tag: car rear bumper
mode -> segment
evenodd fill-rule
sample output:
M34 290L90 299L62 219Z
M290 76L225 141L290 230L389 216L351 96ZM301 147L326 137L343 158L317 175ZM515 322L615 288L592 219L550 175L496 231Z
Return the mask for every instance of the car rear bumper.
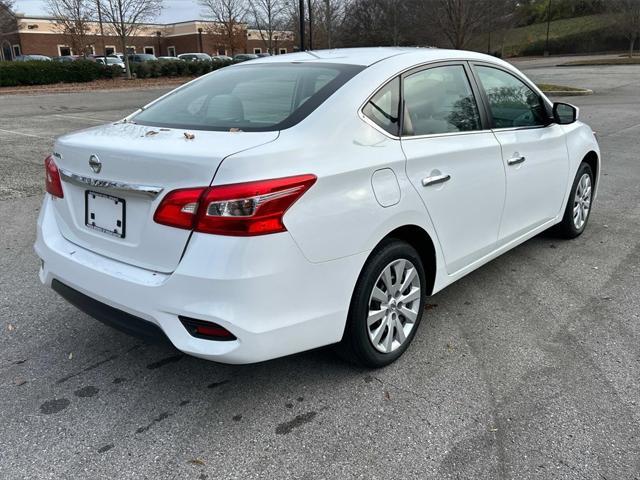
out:
M40 278L44 284L52 287L66 299L90 315L129 333L151 333L154 338L165 336L178 349L190 355L226 363L254 363L338 342L342 337L352 292L367 253L321 263L311 263L302 254L289 233L283 233L259 237L239 238L200 234L193 234L177 270L170 274L155 272L113 260L80 247L66 240L58 228L52 202L56 201L47 194L39 217L35 249L42 262ZM216 323L230 331L238 339L231 341L212 341L191 336L177 316L183 316Z

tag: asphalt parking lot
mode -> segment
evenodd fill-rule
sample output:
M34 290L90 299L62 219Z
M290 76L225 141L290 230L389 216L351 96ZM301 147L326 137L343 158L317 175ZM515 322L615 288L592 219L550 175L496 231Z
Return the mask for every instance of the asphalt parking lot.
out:
M164 92L153 90L0 97L0 479L49 478L249 479L255 478L578 479L640 479L640 66L555 68L548 62L518 63L536 81L594 88L595 95L568 99L581 107L582 118L598 133L605 162L599 195L585 235L568 242L545 235L538 236L429 299L423 322L411 348L396 364L378 371L366 371L341 362L325 349L256 365L224 366L184 356L166 347L149 346L95 322L41 286L37 276L38 260L34 253L35 223L43 191L43 160L57 135L121 117Z

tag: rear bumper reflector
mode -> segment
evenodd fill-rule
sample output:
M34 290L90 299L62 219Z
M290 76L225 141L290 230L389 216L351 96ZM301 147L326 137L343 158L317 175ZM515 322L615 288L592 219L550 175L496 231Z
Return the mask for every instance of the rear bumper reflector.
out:
M198 338L219 341L232 341L237 339L234 335L223 327L215 323L186 317L180 316L178 317L191 336Z

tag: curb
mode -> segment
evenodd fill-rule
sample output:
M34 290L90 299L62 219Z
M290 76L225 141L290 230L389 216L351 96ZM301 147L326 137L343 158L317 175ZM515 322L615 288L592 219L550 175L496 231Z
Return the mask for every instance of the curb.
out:
M590 89L581 89L583 90L567 91L543 91L544 94L548 96L586 96L594 94L594 91Z

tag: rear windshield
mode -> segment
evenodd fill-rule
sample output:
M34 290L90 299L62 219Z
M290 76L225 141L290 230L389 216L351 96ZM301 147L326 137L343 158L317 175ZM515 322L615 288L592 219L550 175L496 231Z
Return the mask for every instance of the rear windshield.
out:
M173 93L137 114L131 121L138 124L161 127L219 131L234 129L246 131L274 131L291 127L306 117L345 83L365 67L339 64L278 63L272 64L243 65L222 68Z

